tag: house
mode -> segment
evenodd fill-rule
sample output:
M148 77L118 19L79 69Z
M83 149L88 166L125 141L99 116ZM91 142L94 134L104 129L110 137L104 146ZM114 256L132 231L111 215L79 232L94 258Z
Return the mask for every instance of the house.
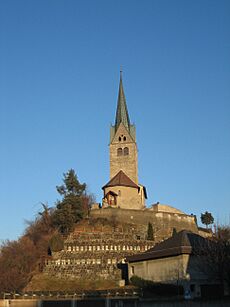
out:
M190 293L191 297L210 296L211 295L216 296L221 294L222 290L218 281L212 274L205 262L204 253L206 247L211 245L209 240L204 238L199 235L185 230L183 230L177 233L175 231L172 236L166 240L158 244L154 247L143 253L137 254L126 258L128 265L129 279L134 275L144 279L156 282L183 285L185 293Z

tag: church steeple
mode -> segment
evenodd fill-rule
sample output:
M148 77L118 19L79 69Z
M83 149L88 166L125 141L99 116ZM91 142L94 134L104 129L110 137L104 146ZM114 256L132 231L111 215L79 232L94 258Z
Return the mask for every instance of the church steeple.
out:
M114 126L110 126L110 141L109 145L110 153L110 182L103 187L104 193L104 197L103 202L110 206L129 209L143 209L145 205L145 199L146 195L144 187L138 184L138 153L136 141L136 130L134 125L130 123L130 121L124 92L122 78L122 71L120 71L120 80L115 122Z
M125 126L128 131L130 131L130 121L127 106L124 92L122 78L122 71L120 71L120 75L119 92L118 97L116 114L115 123L115 132L116 132L121 122Z

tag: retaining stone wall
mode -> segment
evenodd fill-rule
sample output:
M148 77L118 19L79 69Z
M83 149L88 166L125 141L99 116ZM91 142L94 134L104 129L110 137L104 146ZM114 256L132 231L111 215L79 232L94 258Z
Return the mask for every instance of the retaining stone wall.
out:
M154 246L158 242L171 236L173 229L181 230L186 229L198 232L194 217L183 214L175 213L154 212L150 210L127 210L123 209L105 208L91 211L89 219L85 219L76 225L75 231L70 234L64 241L64 249L58 252L53 252L52 258L46 261L43 272L56 277L81 278L93 279L98 278L119 280L121 277L121 272L117 265L124 262L126 257L138 253L143 252ZM153 224L154 237L153 241L146 240L148 223Z

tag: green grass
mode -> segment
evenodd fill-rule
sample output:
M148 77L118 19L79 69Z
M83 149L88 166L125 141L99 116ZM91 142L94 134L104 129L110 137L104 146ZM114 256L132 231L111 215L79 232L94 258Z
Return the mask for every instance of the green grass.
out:
M117 287L117 283L115 281L98 279L93 280L77 279L72 279L52 277L41 273L34 276L28 285L26 286L25 291L69 291L96 290L101 290L115 288Z

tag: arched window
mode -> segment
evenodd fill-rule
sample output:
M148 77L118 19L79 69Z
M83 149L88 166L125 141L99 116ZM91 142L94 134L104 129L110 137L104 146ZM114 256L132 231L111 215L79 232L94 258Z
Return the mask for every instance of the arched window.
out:
M126 136L124 136L123 139L123 141L126 141Z
M129 155L129 149L130 148L126 147L124 149L124 155Z
M122 148L118 148L117 151L117 156L122 156L123 153Z
M121 141L121 137L119 137L119 143Z

